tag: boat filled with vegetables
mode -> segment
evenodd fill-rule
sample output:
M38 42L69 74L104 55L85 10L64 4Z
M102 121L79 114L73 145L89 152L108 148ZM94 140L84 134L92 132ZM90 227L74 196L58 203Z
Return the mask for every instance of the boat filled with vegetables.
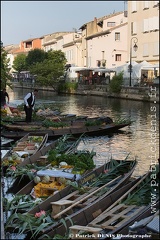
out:
M3 172L6 177L11 177L12 179L13 184L10 184L10 186L8 190L8 192L15 193L17 192L24 186L34 178L37 171L50 167L50 168L55 165L56 158L60 158L60 155L62 159L69 157L71 155L75 156L77 154L77 150L76 150L79 143L81 141L82 135L81 137L77 139L70 135L64 135L64 136L60 138L49 144L39 151L38 151L33 155L25 158L25 160L20 163L18 162L17 164L17 159L11 160L13 161L8 161L8 154L6 155L5 156L2 162L2 166L3 168L8 167L6 168L4 173L4 170ZM92 158L94 154L88 152L87 158L90 159L93 168L93 165L94 167ZM9 163L6 167L6 158ZM81 152L79 152L79 155L81 155ZM62 166L60 166L62 172ZM76 151L76 154L74 154L75 152ZM57 168L58 170L58 165Z
M39 239L43 239L44 236L48 237L48 239L52 239L53 237L62 238L68 236L67 239L69 239L69 236L73 236L73 240L81 230L81 234L87 234L88 238L93 234L99 234L99 236L105 236L101 239L112 239L112 236L116 236L124 227L134 221L139 216L146 211L146 207L150 206L150 211L157 211L153 209L157 205L159 197L159 180L158 176L159 172L159 165L155 165L153 170L149 169L149 171L144 175L135 180L131 183L129 183L120 189L114 192L114 196L118 194L120 190L123 194L115 200L112 194L112 199L108 199L108 195L107 197L97 201L95 201L93 205L89 206L84 210L77 213L72 214L69 218L65 217L65 225L62 223L58 226L56 228L52 228L46 235L42 235ZM154 203L154 207L152 201L151 203L151 198Z
M46 109L38 109L33 115L33 121L29 124L25 124L24 117L18 116L24 111L20 111L20 112L11 116L9 115L4 116L1 120L1 124L3 127L1 134L2 137L13 139L17 140L22 137L27 133L34 131L35 132L43 133L47 133L49 139L56 139L65 134L71 134L77 137L84 133L87 135L92 136L105 135L114 132L131 124L130 119L118 118L114 120L107 116L98 116L94 117L84 116L78 116L75 114L70 114L62 113L57 110L52 110L48 108Z
M71 217L79 212L83 211L97 202L97 203L117 190L127 183L136 166L137 160L130 160L126 158L125 160L114 160L112 159L104 165L96 168L83 176L77 181L72 180L61 176L52 176L46 177L46 175L42 175L37 171L37 175L39 178L32 180L32 188L28 189L26 186L17 193L17 203L14 198L10 205L18 207L15 214L15 209L10 209L11 215L7 220L5 226L5 230L11 229L17 231L17 225L22 227L18 227L20 232L26 234L31 239L38 239L38 237L49 232L55 228L62 224L63 220L67 221L66 216ZM116 200L124 193L121 191L112 199ZM47 195L46 200L39 202L39 199L45 199L47 190L50 190L50 196ZM31 201L31 194L35 201L39 203L36 207ZM26 213L22 213L23 206L28 205L28 208L25 208ZM56 185L63 186L63 189L58 189ZM26 194L30 194L27 202ZM34 190L35 194L31 193L30 189ZM50 183L54 183L54 186L50 187ZM25 197L25 205L23 200ZM21 209L20 213L18 209ZM25 222L25 228L24 225L24 220Z
M105 135L111 133L117 132L118 130L130 125L131 123L130 121L126 120L122 122L115 122L108 124L97 121L91 121L79 123L80 122L73 123L69 125L67 125L63 122L57 123L49 121L49 124L47 120L47 122L45 120L45 124L47 123L47 125L48 126L36 125L33 124L29 125L23 125L23 127L19 125L6 125L4 130L3 128L1 135L6 138L18 139L24 136L25 134L33 131L41 134L43 133L47 133L49 139L56 139L60 137L65 134L70 134L76 137L78 137L82 134L84 133L89 136L96 136Z
M14 144L11 148L5 155L2 159L2 166L5 167L14 166L22 164L23 163L24 165L26 161L32 157L46 145L48 138L48 134L44 133L42 134L33 132L27 134L19 140L16 142Z

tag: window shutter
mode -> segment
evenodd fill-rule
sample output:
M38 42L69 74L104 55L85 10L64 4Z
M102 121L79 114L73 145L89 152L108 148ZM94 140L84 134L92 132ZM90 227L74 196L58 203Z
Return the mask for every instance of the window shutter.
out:
M159 42L155 42L154 45L153 51L153 55L159 55Z
M159 2L160 1L154 1L154 5L157 5Z
M137 23L135 22L133 22L133 34L137 34Z
M149 23L148 19L144 19L143 22L144 23L143 28L143 32L148 32L149 28L149 24L147 23Z
M149 1L144 1L144 8L149 8Z
M73 60L73 50L71 50L71 60Z
M153 27L154 21L154 17L150 18L149 19L149 30L151 31L155 28Z
M148 52L148 43L145 43L143 46L143 56L148 56L149 55Z
M88 57L88 67L91 67L91 57Z
M153 30L159 30L159 18L160 17L157 16L153 17Z
M137 11L137 1L132 1L131 4L132 4L131 7L131 11L133 12Z

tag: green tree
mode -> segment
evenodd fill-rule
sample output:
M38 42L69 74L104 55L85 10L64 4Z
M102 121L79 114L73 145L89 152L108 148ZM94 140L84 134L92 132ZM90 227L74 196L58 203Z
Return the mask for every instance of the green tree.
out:
M117 75L113 76L112 80L110 81L109 88L111 92L115 93L119 93L121 91L123 82L123 72L121 72Z
M25 71L26 69L26 55L24 54L20 54L16 56L13 62L13 67L18 73L18 77L21 71Z
M37 63L30 68L31 74L36 75L36 84L38 84L42 86L49 86L53 88L53 89L57 89L57 84L60 80L60 76L61 78L64 74L66 61L65 54L60 50L56 51L49 51L47 54L47 59L40 63Z
M2 45L2 42L1 44L1 89L6 88L4 87L8 86L12 88L12 86L10 82L10 81L12 77L10 73L9 60L7 57L7 53Z
M42 62L47 58L47 53L43 50L39 49L35 49L30 51L29 52L26 58L26 63L28 70L30 67L30 66L34 65L34 64Z

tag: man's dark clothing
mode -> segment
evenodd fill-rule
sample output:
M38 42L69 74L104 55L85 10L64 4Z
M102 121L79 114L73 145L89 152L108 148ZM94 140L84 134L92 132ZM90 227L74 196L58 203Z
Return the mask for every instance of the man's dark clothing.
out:
M26 122L31 122L32 118L32 110L33 112L32 107L27 108L26 104L24 107L24 109L26 116Z
M26 122L31 122L32 118L32 114L35 101L35 96L34 98L33 93L28 93L30 94L27 94L25 98L28 96L27 100L26 98L27 106L25 103L24 108L24 110L26 114ZM30 108L27 107L28 105L29 107Z

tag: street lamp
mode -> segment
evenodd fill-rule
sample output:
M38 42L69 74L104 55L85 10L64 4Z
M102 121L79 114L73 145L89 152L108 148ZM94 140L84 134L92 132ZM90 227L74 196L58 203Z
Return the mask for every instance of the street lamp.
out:
M138 42L138 39L136 37L132 37L130 43L130 63L129 67L130 77L130 87L131 85L131 81L132 67L132 41L134 38L134 44L133 48L135 52L137 51L138 47L136 43Z

